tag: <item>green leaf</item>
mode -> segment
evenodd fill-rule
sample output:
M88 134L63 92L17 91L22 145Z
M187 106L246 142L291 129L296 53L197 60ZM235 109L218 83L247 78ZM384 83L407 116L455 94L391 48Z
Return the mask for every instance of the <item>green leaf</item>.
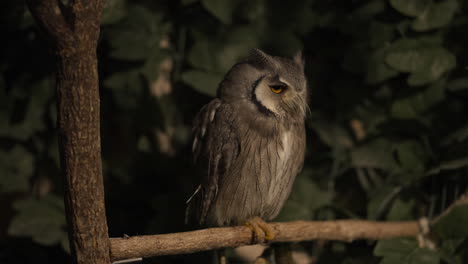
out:
M216 55L216 64L220 66L216 71L223 73L227 72L234 64L238 62L243 58L247 57L252 48L258 46L259 43L258 36L254 30L250 27L237 27L229 32L228 36L224 44ZM284 47L285 50L288 47Z
M426 49L437 48L441 48L441 39L437 35L432 37L406 38L401 38L392 43L387 52L386 61L389 65L397 70L404 72L412 72L417 71L426 63L423 61L428 59L428 51L422 51L420 50ZM422 53L426 52L426 54Z
M381 105L377 103L373 103L366 101L356 107L355 110L358 120L361 120L364 125L364 129L368 135L372 135L378 133L379 129L379 126L383 123L388 120L387 110Z
M70 254L71 253L69 240L68 236L63 236L60 242L60 244L64 250L66 252Z
M197 39L199 39L191 49L188 56L188 61L194 68L207 71L225 74L230 68L242 58L245 58L249 53L252 48L259 45L258 35L252 27L240 26L242 27L236 27L230 30L225 39L219 40L204 36L201 34L195 34Z
M386 7L386 4L384 0L377 0L375 1L369 1L365 2L361 5L359 5L359 7L352 11L351 16L354 18L361 19L365 21L370 20L371 18L384 11Z
M151 145L149 140L146 136L142 136L138 139L137 146L138 150L142 152L150 152L151 150Z
M426 111L440 102L445 98L445 94L444 89L445 82L440 81L435 83L429 87L425 90L412 96L397 100L392 104L391 109L391 117L398 119L415 119L421 116Z
M101 22L103 25L110 24L114 24L126 16L126 9L125 0L107 0L106 3L105 8L104 8Z
M230 24L232 21L232 15L236 6L236 1L230 0L202 0L202 3L207 10L217 18L225 24Z
M462 252L462 254L458 254L462 251L468 249L468 240L466 240L462 238L463 239L444 239L438 246L438 250L440 253L442 259L445 263L456 264L464 264Z
M419 142L407 140L396 145L395 149L398 159L400 167L404 177L400 177L400 183L405 184L409 183L415 180L420 177L424 176L425 167L428 157L424 148Z
M434 81L441 77L446 72L452 69L456 66L456 58L451 52L441 47L432 47L428 48L420 47L419 48L398 50L393 51L388 54L386 58L386 63L395 69L404 72L408 72L412 73L408 80L408 84L412 86L423 85Z
M377 21L372 21L369 28L369 43L372 48L376 48L377 49L382 48L387 46L387 43L391 42L394 37L395 33L395 25L386 23L384 23Z
M34 158L32 154L28 152L25 148L18 144L17 144L8 152L0 151L0 192L8 192L19 191L26 192L29 188L29 179L32 175L34 168Z
M412 73L408 79L408 84L411 86L415 86L424 85L434 81L438 79L446 72L456 67L456 59L454 55L446 49L442 48L437 49L435 48L428 50L423 50L424 55L427 59L426 64L424 64L422 68Z
M440 218L433 227L433 231L434 229L443 239L468 238L468 225L463 223L468 223L468 204L463 204L453 207L449 212L449 213Z
M396 70L403 72L411 73L408 79L408 84L412 86L424 85L434 81L441 77L445 73L456 67L456 58L451 52L441 46L440 42L441 40L439 35L434 35L434 36L415 38L403 38L394 42L387 52L385 61L388 65Z
M313 128L323 142L329 146L336 148L348 148L352 146L352 138L348 131L337 123L329 122L325 120L317 120L310 124L314 127Z
M447 89L454 92L466 90L468 89L468 78L457 78L459 79L451 80L447 85Z
M220 74L210 73L196 70L187 71L182 73L181 77L183 82L191 86L196 90L201 93L214 97L216 96L216 92L219 84L222 80L223 76Z
M446 146L450 144L455 143L455 144L460 143L468 139L468 125L466 125L456 130L450 134L444 139L443 140L441 145Z
M281 51L281 55L285 56L294 54L296 52L303 49L303 44L298 35L293 31L289 29L277 29L279 30L275 32L274 37L273 43L269 44L273 50L276 50ZM255 36L259 35L255 32Z
M369 168L392 169L396 167L395 159L393 159L392 152L392 147L391 143L387 140L380 138L371 141L363 145L359 146L355 148L350 152L352 165L359 168Z
M383 185L375 187L369 192L369 200L367 206L367 215L368 219L376 220L379 217L388 209L388 207L395 197L400 191L402 187L396 187L389 184L383 184Z
M198 69L215 72L217 71L221 72L215 54L218 54L221 48L220 44L208 39L202 39L204 40L197 41L191 49L188 55L188 62L194 67Z
M387 80L398 75L398 71L388 66L385 61L386 48L382 48L374 51L370 57L368 61L366 75L366 83L371 84L376 84Z
M441 162L440 165L428 171L427 174L428 175L438 174L440 171L445 170L453 170L463 168L468 166L468 157L465 157L454 160L446 161Z
M6 121L10 118L5 118L3 122L0 120L0 136L8 137L19 140L24 141L32 137L36 132L42 131L46 128L44 120L45 116L46 105L53 95L54 87L52 81L46 78L35 82L32 84L27 84L32 86L29 91L21 87L15 87L14 90L20 90L16 93L27 91L28 99L23 120L13 123ZM8 111L7 105L5 110Z
M310 178L311 171L306 169L296 178L291 194L284 207L277 218L278 221L310 220L314 219L314 213L316 209L329 204L331 197L329 192L321 190L314 181Z
M403 256L407 255L418 246L417 242L413 239L408 239L398 238L397 239L379 240L377 244L374 249L374 255L377 256L386 256L396 254L394 255L399 255Z
M154 13L142 6L135 5L127 10L128 13L126 18L119 24L115 24L106 31L104 31L108 39L111 49L110 56L116 59L131 61L143 61L150 56L149 55L160 51L160 41L162 36L167 29L167 26L162 22L162 18L160 14Z
M390 52L386 57L386 63L393 68L402 72L416 72L421 70L425 65L429 63L430 52L422 52L421 49L406 49L400 50Z
M435 29L443 27L449 24L458 8L458 4L457 0L444 0L446 1L435 2L431 2L430 6L424 10L424 12L418 15L418 17L413 21L412 28L416 31L426 31Z
M387 216L387 220L390 221L401 221L410 220L414 219L412 212L412 211L415 207L415 202L414 200L404 201L400 199L396 199L393 203Z
M391 6L401 13L408 16L417 16L423 13L429 6L431 2L431 0L390 0L390 2Z
M137 105L139 97L143 91L143 87L144 83L143 81L142 74L137 70L133 70L126 72L117 72L110 76L103 82L103 86L112 90L114 98L119 106L126 108L135 108Z
M65 230L65 218L63 205L63 201L60 197L53 195L49 195L41 199L28 198L23 200L19 200L14 203L13 206L18 212L12 220L8 229L8 234L12 236L24 236L31 237L36 242L43 245L53 245L61 242L63 238L67 236L67 232Z
M374 255L377 256L384 257L380 263L381 264L439 264L440 258L439 254L435 251L425 248L419 248L417 241L413 239L407 239L399 238L401 239L380 240L374 249Z

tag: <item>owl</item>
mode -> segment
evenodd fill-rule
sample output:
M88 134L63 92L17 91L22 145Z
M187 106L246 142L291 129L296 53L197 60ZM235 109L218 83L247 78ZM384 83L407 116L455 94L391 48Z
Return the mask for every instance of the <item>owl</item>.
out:
M190 207L194 212L196 221L202 226L226 226L246 224L258 235L263 232L265 239L274 239L274 231L263 221L269 221L276 217L290 194L295 177L302 170L306 143L304 122L307 110L307 82L304 73L304 63L301 52L291 58L271 56L258 49L254 49L248 58L232 67L219 85L216 98L203 107L194 120L192 149L195 162L203 169L203 177L200 185L190 200Z

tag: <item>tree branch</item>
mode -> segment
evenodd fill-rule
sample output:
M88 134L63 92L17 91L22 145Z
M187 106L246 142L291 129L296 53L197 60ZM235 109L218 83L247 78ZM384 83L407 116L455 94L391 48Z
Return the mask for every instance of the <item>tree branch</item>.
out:
M53 42L58 42L65 38L68 38L73 34L67 24L64 14L61 2L58 0L27 0L28 7L32 15L35 19L40 27Z
M111 238L111 257L112 261L141 257L147 257L167 255L174 255L192 253L229 247L235 247L252 244L252 232L248 227L240 226L235 227L212 228L194 231L169 234L157 235L138 236L126 238ZM294 242L320 239L345 241L350 242L354 240L365 239L373 239L373 240L415 236L419 234L419 226L417 221L399 222L382 222L351 220L340 220L336 221L300 221L280 223L269 223L278 232L277 236L273 242Z

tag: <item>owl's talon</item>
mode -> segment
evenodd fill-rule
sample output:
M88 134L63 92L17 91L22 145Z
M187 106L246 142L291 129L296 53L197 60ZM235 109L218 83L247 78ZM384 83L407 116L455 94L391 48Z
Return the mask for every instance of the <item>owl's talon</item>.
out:
M256 221L252 221L250 220L245 223L245 224L253 233L252 244L263 243L263 242L265 238L265 234Z
M272 232L271 233L267 231L265 236L265 240L272 240L276 238L276 234Z
M258 216L247 221L245 225L252 231L254 236L253 239L253 243L261 243L275 239L276 235L276 231L267 223L260 218Z

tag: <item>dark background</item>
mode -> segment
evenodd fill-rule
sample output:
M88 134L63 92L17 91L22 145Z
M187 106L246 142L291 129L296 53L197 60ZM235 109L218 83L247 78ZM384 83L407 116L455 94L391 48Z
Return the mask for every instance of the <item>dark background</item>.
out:
M111 237L185 231L184 216L185 201L192 193L199 177L193 169L190 153L191 122L198 110L212 98L219 82L230 67L256 46L273 55L289 56L302 48L306 59L306 71L309 82L311 112L307 120L307 154L303 172L297 179L293 192L277 221L334 219L413 220L422 217L433 218L466 190L468 157L468 3L463 0L321 0L272 1L264 0L213 0L151 1L108 0L103 18L98 51L100 77L102 144L108 225ZM54 62L48 46L22 1L2 1L0 8L1 33L0 54L0 263L65 263L69 261L55 128ZM296 246L322 263L468 263L468 210L466 206L451 213L435 226L437 251L417 247L414 239L398 239L387 241L303 243ZM179 263L179 258L159 258L154 263Z

